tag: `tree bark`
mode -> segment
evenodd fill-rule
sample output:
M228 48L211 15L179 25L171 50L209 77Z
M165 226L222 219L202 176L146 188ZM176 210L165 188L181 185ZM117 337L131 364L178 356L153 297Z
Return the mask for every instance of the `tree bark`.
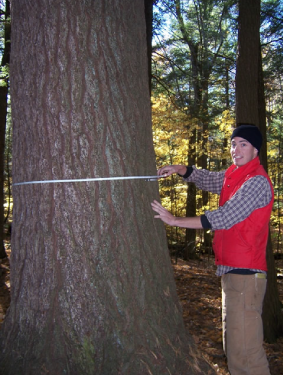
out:
M2 375L53 374L87 375L106 374L208 374L214 372L196 351L192 338L185 330L172 271L163 223L154 220L150 202L158 197L157 183L140 180L122 180L118 181L31 184L14 186L14 212L11 265L11 305L1 331L0 371ZM151 175L156 173L151 127L145 20L143 2L136 0L99 0L94 3L90 0L36 1L20 0L13 3L12 14L11 96L14 129L13 182L139 175Z
M5 144L6 124L7 108L8 90L8 86L6 85L4 86L0 86L0 259L6 258L7 256L5 249L4 242L4 158Z
M4 244L4 182L4 156L5 146L6 124L7 119L8 97L9 78L8 75L5 77L1 77L2 81L2 84L0 88L0 219L0 259L7 257ZM5 9L4 41L4 49L1 63L1 67L5 67L9 65L10 59L10 40L11 36L10 17L10 4L9 0L6 0Z
M272 242L269 232L269 238L267 246L267 255L268 277L267 289L263 307L263 323L265 340L270 343L276 342L277 338L283 336L283 317L282 310L277 283L277 273L275 265ZM264 90L264 86L262 62L261 47L259 44L258 52L259 60L258 72L259 80L258 93L259 127L263 135L263 146L261 149L260 154L261 162L268 172L267 153L266 124L266 108Z
M266 131L266 118L263 80L259 31L260 23L260 0L244 1L246 0L239 0L239 54L237 63L236 82L236 115L237 123L253 123L259 127L263 135L263 144L260 153L261 162L267 171L267 154ZM272 244L269 237L267 248L267 255L268 277L267 289L263 309L263 317L264 333L266 341L273 342L283 333L283 321L277 285L276 272L273 254Z
M259 33L260 23L260 0L253 0L247 1L243 0L239 0L239 22L238 26L239 30L238 35L238 54L236 68L236 123L252 123L258 126L259 122L258 105L258 51L258 47L260 44L260 37Z
M145 12L146 30L147 50L148 70L148 74L149 92L151 96L151 81L152 75L151 70L152 72L151 66L152 46L153 27L152 23L153 19L153 4L155 0L144 0Z

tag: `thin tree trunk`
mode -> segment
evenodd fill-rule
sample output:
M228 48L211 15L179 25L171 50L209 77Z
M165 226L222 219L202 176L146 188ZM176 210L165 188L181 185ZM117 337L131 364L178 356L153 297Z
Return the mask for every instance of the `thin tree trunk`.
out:
M258 126L259 122L258 105L258 66L259 62L258 57L258 47L260 43L259 29L260 25L260 0L253 0L247 1L243 0L239 0L239 22L238 45L238 55L236 69L236 123L252 123Z
M196 215L196 187L194 183L189 183L187 191L186 210L186 216L191 217ZM189 260L195 246L196 229L186 229L186 234L185 238L186 244L184 255L184 260ZM193 130L192 135L190 138L188 158L188 165L193 165L196 163L195 156L196 130Z
M4 244L4 160L5 142L6 124L7 108L8 86L0 86L0 259L7 257Z

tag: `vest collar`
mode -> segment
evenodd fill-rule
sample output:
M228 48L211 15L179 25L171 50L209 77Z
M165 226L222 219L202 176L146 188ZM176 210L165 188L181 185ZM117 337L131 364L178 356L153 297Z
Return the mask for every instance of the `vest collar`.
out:
M225 175L226 178L230 178L237 179L237 177L242 177L243 175L247 175L256 169L260 166L260 161L258 156L257 156L249 162L244 165L240 167L236 167L234 164L232 165L226 170Z

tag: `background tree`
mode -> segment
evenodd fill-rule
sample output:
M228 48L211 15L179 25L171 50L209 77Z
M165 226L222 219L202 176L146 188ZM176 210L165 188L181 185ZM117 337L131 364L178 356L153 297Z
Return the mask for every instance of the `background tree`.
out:
M157 183L139 181L119 181L23 185L14 187L14 211L11 265L11 305L1 331L1 374L92 374L208 374L213 372L195 350L192 338L185 331L167 248L163 224L154 220L149 202L158 197ZM156 174L151 130L144 7L143 2L130 0L92 1L66 0L36 1L20 0L13 4L12 17L11 90L13 123L13 182L111 176Z
M244 0L239 0L239 52L237 61L236 84L236 117L237 123L253 123L258 125L262 132L264 140L260 155L263 165L267 169L266 127L266 118L264 94L261 54L259 30L260 26L260 0L254 0L247 2ZM263 318L265 336L268 341L272 342L283 333L283 318L278 293L275 267L271 242L269 238L267 249L268 275L267 291L265 299Z
M187 125L187 134L183 133L184 138L191 139L187 153L193 157L187 163L195 163L200 166L203 153L205 153L208 167L212 170L220 170L230 164L229 143L230 127L235 125L235 79L238 36L238 8L235 1L212 2L159 0L155 7L154 20L153 77L153 96L158 98L159 94L167 95L172 104L185 114L189 119L183 123ZM283 200L283 190L281 182L282 148L283 117L282 106L283 87L282 80L282 59L283 43L282 0L262 0L261 23L260 33L264 71L263 75L266 100L266 117L267 125L266 132L268 164L269 173L274 184L276 198L271 218L271 229L272 241L277 257L282 256ZM200 87L206 78L202 73L208 66L212 67L208 82L208 94L204 96L205 84L200 91L200 109L208 95L208 102L207 113L200 111L198 115L194 117L190 116L194 101L194 87ZM190 48L182 36L176 10L176 4L180 5L181 20L191 45L196 45L198 57L195 61L200 74L197 81L199 85L193 85L193 73ZM209 207L211 200L206 206L198 190L189 192L188 196L193 197L190 207L194 212L198 212L201 207ZM208 143L206 134L201 132L204 116L208 122ZM180 122L175 122L176 129L180 129ZM183 234L180 242L185 243ZM221 44L221 50L216 49ZM173 122L170 127L175 128ZM163 187L161 183L161 197Z
M229 20L231 8L236 1L224 1L216 2L212 0L198 1L173 1L163 0L158 3L160 11L167 15L170 34L164 41L156 38L158 42L154 49L154 67L155 91L159 92L158 86L165 87L175 104L187 114L188 120L188 126L187 137L189 141L188 157L187 164L194 165L204 168L208 168L208 137L214 127L214 120L225 108L220 109L219 105L223 99L228 103L229 76L227 73L232 60L229 56L233 50L229 47L233 44L233 39L225 38L229 31ZM207 206L210 195L206 192L199 192L193 184L188 184L187 203L187 216L195 216L198 209ZM186 243L194 245L196 230L186 229ZM211 245L211 234L204 232L204 247ZM228 147L226 141L223 146Z
M266 106L266 117L267 139L268 143L267 152L268 171L274 185L275 197L274 209L271 222L272 222L271 233L272 238L273 250L277 257L281 257L282 245L283 203L282 164L283 163L282 152L283 113L282 108L283 84L282 80L283 52L283 3L279 0L271 1L262 1L261 6L261 40L262 58L264 70L263 73L264 87Z
M153 26L153 5L158 0L144 0L145 13L146 27L146 33L147 47L148 71L149 91L151 95L151 66L152 46Z

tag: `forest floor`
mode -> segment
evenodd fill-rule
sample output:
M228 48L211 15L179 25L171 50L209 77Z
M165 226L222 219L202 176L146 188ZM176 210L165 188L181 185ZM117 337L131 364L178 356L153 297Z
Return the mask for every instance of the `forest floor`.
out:
M229 374L226 363L225 356L222 349L222 333L221 310L221 291L220 278L215 276L215 268L213 259L212 257L199 260L192 260L188 262L178 259L177 264L173 264L173 268L176 282L177 290L183 309L183 315L185 324L188 330L193 337L197 346L202 354L214 367L218 374L225 375ZM0 260L0 326L4 319L5 315L10 303L10 297L9 258ZM283 337L273 344L264 344L270 366L271 375L283 375ZM278 277L278 287L281 301L283 304L283 279ZM278 260L275 265L283 275L283 260ZM7 252L9 257L9 244Z

